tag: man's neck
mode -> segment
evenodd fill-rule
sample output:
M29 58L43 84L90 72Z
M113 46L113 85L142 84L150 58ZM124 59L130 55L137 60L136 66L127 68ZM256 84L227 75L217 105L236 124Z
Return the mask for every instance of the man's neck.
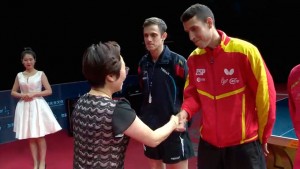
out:
M150 52L152 59L153 62L156 62L159 58L159 57L161 54L164 48L164 46L157 48L157 50L151 51Z

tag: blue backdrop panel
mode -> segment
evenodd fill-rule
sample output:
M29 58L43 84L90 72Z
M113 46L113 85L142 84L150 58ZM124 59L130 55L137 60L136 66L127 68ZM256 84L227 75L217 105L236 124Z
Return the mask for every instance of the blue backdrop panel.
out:
M68 128L66 107L65 103L67 99L74 98L79 96L85 93L89 90L89 84L85 81L78 82L68 83L52 85L52 90L53 92L51 96L44 97L48 103L60 125L65 129ZM11 90L5 91L0 91L0 144L3 143L10 142L15 140L15 134L13 131L14 113L15 109L18 99L13 98L11 95Z
M68 129L69 125L68 118L67 106L66 101L69 99L73 99L78 97L89 91L90 87L87 81L81 81L77 82L67 83L51 85L52 87L52 95L44 97L47 102L52 110L57 120L63 129ZM15 134L13 131L14 113L15 109L18 99L12 98L10 89L5 91L0 91L0 144L8 142L15 141ZM123 86L122 91L115 93L113 97L126 97L135 104L131 105L135 108L139 103L141 99L131 99L137 96L135 94L139 94L138 87L138 80L136 75L129 75L124 82ZM139 100L139 101L135 101L135 100Z

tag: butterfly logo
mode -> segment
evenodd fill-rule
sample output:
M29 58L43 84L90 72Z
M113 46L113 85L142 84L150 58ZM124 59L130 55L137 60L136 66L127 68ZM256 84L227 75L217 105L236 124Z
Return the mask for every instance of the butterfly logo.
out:
M229 70L225 68L224 71L225 74L228 75L233 75L234 71L234 69L233 68Z

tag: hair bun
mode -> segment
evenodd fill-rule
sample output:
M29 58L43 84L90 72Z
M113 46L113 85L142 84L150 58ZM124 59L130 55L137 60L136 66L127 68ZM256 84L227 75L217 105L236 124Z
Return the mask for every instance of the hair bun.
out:
M24 47L24 50L27 51L29 50L32 51L32 48L30 47Z

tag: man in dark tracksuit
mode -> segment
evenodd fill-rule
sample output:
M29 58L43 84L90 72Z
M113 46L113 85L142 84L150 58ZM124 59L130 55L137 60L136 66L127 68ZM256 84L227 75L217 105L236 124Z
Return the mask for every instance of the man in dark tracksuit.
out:
M138 69L139 80L143 95L143 99L140 113L140 117L144 123L148 125L152 129L156 129L162 126L169 121L171 115L176 115L180 110L183 97L183 90L188 70L186 60L183 56L171 51L164 43L167 36L166 31L167 27L164 21L155 17L145 19L144 26L144 40L148 53L141 58ZM155 148L144 146L144 155L149 158L151 168L160 169L165 168L165 164L169 164L172 169L188 169L188 158L194 156L194 152L188 132L174 132L163 142Z

